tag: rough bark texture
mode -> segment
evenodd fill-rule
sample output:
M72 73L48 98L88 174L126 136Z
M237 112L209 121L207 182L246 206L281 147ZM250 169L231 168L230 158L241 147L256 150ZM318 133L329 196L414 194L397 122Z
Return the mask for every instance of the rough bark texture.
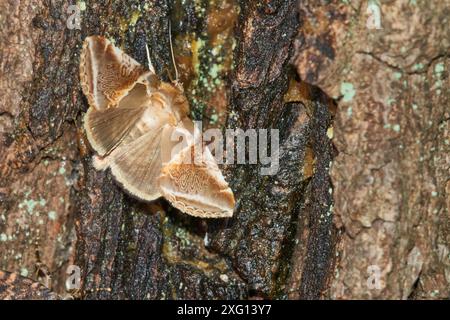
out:
M16 273L12 273L8 272L0 271L0 300L20 300L18 299L26 300L58 300L61 298L53 292L48 288L39 282L34 282L30 279L20 276Z
M397 1L381 5L383 30L367 30L366 2L354 1L221 1L137 0L119 4L109 1L85 1L76 3L81 10L81 30L67 28L67 3L63 1L5 1L0 3L0 131L0 268L21 274L0 273L0 297L28 297L59 298L25 277L37 280L47 268L52 276L51 288L64 297L67 265L74 264L80 266L82 287L75 297L87 299L241 299L258 297L301 299L324 298L444 298L449 296L449 214L450 198L448 40L448 2ZM149 204L128 197L107 172L96 172L91 165L92 153L84 137L81 119L88 106L79 86L78 70L80 47L86 35L103 34L141 63L147 66L145 44L149 45L154 66L165 81L173 77L167 21L171 20L175 55L194 119L202 119L205 127L280 129L280 168L274 176L260 176L261 165L229 165L223 168L238 201L233 219L203 220L181 214L162 199ZM367 288L367 266L376 265L381 269L382 288L374 291Z
M331 118L326 99L321 99L321 94L305 86L304 96L286 97L289 86L289 62L292 52L292 43L297 31L298 21L296 1L274 1L265 7L257 2L242 2L237 34L236 65L231 90L230 117L227 126L231 128L278 128L280 132L280 168L277 174L270 176L261 176L259 166L242 165L231 168L231 185L238 199L236 215L226 228L220 228L212 235L212 248L231 258L234 267L248 285L251 293L267 297L287 297L318 298L323 290L331 264L334 228L329 210L331 205L330 182L328 168L331 159L332 145L326 134ZM300 85L292 78L291 93L300 91ZM303 249L303 255L293 256L294 249ZM314 175L308 172L307 166L314 166ZM295 274L290 275L292 266L297 266ZM297 281L297 285L289 285L293 281ZM317 101L312 103L309 98Z
M308 82L321 88L330 96L339 100L334 127L334 141L339 153L333 163L331 174L334 188L334 212L337 224L343 232L338 251L339 259L331 285L330 298L448 298L450 294L449 226L450 156L449 60L450 38L448 23L450 1L404 1L371 2L371 10L365 1L332 2L301 1L300 8L303 25L297 44L296 64L298 73ZM371 265L381 271L381 285L379 289L369 290L366 283ZM381 13L381 29L370 29L369 14L378 8Z

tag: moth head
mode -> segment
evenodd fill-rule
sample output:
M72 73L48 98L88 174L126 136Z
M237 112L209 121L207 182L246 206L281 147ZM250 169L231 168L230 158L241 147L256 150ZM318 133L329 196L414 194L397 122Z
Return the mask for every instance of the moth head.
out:
M161 82L156 74L155 74L150 71L144 74L139 80L140 83L144 84L147 88L147 92L149 96L154 93L157 92Z

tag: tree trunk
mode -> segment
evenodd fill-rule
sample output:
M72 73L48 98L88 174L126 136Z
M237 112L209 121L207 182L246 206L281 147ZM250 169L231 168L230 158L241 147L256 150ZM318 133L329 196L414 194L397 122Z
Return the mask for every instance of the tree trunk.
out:
M356 1L329 1L322 3L290 0L206 1L155 0L150 2L135 0L120 5L110 1L80 1L72 12L65 1L7 1L1 3L0 162L0 268L18 274L0 273L0 298L55 298L54 294L24 278L43 281L51 274L51 282L44 283L62 297L66 294L67 266L79 266L82 286L73 296L84 299L238 299L261 298L284 299L349 298L446 298L450 293L449 237L450 173L448 53L450 42L445 20L448 3L401 1L381 5ZM109 171L97 172L90 163L93 154L84 135L82 117L88 106L80 87L78 73L80 49L85 36L103 34L140 63L147 66L146 43L157 72L164 81L175 78L169 39L173 39L175 59L194 120L203 120L203 126L236 129L279 129L279 170L273 175L260 175L263 164L221 166L237 200L233 218L213 220L194 218L175 210L163 198L148 204L129 197L114 181ZM381 30L367 23L368 14L377 10L381 10ZM73 22L79 9L81 30ZM26 293L27 286L44 294ZM8 283L9 292L2 291L2 283Z

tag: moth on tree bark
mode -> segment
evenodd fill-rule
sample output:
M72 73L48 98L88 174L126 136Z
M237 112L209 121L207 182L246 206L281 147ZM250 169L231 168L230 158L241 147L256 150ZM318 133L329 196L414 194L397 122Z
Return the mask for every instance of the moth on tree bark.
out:
M188 117L189 106L178 78L171 83L160 81L152 68L146 70L135 60L100 36L90 36L85 39L80 60L80 79L83 92L88 99L90 107L83 120L87 139L98 156L94 157L94 167L99 170L108 169L122 188L140 201L154 201L163 196L176 208L195 217L206 218L223 218L232 217L235 202L233 193L224 179L215 159L203 141L201 132ZM148 57L149 66L153 65Z
M127 6L108 1L83 1L79 8L80 28L68 28L67 19L74 13L64 1L1 3L0 8L7 18L0 21L1 56L0 109L0 253L0 269L17 272L17 288L35 281L36 250L52 274L51 289L63 296L67 266L78 265L81 271L80 299L165 299L325 298L434 298L448 297L448 253L449 162L448 81L448 33L445 29L443 4L435 2L426 5L398 2L381 5L381 29L366 28L367 17L356 13L353 6L336 1L318 5L305 1L211 1L198 6L187 0L182 8L177 1L152 1L130 1ZM204 127L280 129L279 171L273 176L260 176L261 165L230 165L221 167L238 203L230 220L206 221L181 214L163 199L148 204L137 201L118 187L109 171L97 172L92 165L92 150L88 147L81 119L89 106L81 91L78 69L82 43L88 35L103 35L145 67L147 63L146 44L158 77L167 82L174 78L169 41L169 19L171 23L175 57L191 111L189 118L203 121ZM369 270L380 270L380 287L368 288ZM392 26L402 22L415 30L412 34ZM43 298L56 298L44 288L35 285L37 291L44 290ZM428 25L410 22L411 15L417 21L430 21ZM2 285L11 274L3 273ZM26 291L16 290L18 299Z

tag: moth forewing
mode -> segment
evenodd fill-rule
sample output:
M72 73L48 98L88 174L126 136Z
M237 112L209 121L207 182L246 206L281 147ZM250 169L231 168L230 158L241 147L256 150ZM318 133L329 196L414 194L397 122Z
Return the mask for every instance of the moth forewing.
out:
M83 91L87 98L91 107L101 110L116 105L119 100L132 88L137 80L145 73L145 69L136 61L111 44L106 38L98 36L91 36L86 38L84 42L80 59L80 80Z

